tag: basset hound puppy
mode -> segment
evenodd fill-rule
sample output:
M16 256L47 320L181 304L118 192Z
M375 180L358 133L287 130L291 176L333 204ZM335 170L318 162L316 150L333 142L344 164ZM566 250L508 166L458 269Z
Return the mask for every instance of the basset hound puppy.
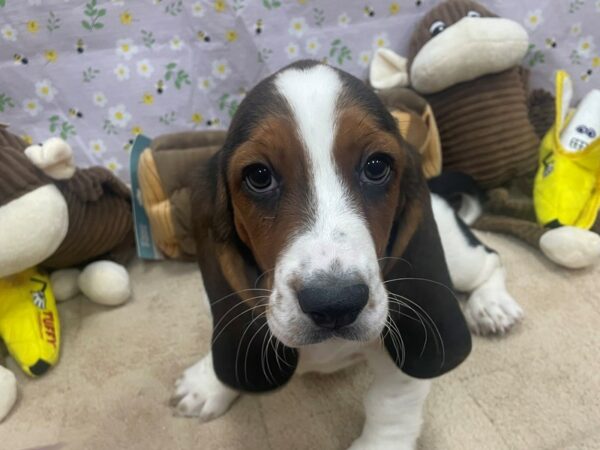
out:
M420 431L422 407L429 389L429 379L445 374L463 362L471 350L471 335L452 288L451 276L454 272L460 284L475 288L483 267L497 256L479 243L472 246L461 230L455 214L439 196L434 198L452 227L446 251L473 258L465 268L449 272L433 212L431 196L421 171L419 155L399 135L395 121L375 94L360 80L338 69L312 61L298 61L260 82L242 101L232 121L224 146L196 171L191 205L200 266L212 313L213 329L211 352L187 370L177 382L173 401L177 413L207 421L222 415L241 392L265 393L285 385L295 373L311 371L331 372L365 358L376 377L365 399L366 421L361 435L351 444L353 449L413 449ZM510 326L501 314L493 319L499 330ZM503 288L503 275L498 262L499 278Z

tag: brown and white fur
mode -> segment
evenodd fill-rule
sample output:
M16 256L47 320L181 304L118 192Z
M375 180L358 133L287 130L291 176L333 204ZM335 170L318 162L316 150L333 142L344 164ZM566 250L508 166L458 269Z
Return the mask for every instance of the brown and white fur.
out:
M431 198L421 172L418 154L400 138L394 121L374 94L359 80L327 65L305 61L291 65L263 81L246 96L233 120L224 146L199 173L192 201L199 259L213 317L212 351L184 373L176 384L174 403L177 414L211 420L223 414L242 391L263 392L282 387L294 374L312 371L333 372L365 358L376 377L365 399L366 421L361 435L351 444L353 449L413 449L420 431L422 406L429 390L430 380L458 366L470 352L470 334L450 285L450 274L456 288L472 292L467 308L469 321L475 330L503 332L519 319L521 311L504 287L502 268L497 255L479 244L473 245L462 231L456 215L440 197ZM443 237L440 241L432 210L432 205ZM451 268L448 274L442 243ZM384 168L385 178L373 177Z

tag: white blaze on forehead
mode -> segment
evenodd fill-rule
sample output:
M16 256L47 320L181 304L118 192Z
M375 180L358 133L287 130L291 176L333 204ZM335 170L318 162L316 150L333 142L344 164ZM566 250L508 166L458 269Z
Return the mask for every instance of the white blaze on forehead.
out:
M275 84L278 91L286 100L290 106L295 120L299 136L303 143L309 161L312 190L314 197L312 201L315 217L313 230L320 234L330 231L344 221L344 216L350 214L356 219L357 212L353 208L334 161L333 150L336 133L337 103L343 89L343 83L336 71L327 66L318 65L304 70L296 69L288 69L276 77Z

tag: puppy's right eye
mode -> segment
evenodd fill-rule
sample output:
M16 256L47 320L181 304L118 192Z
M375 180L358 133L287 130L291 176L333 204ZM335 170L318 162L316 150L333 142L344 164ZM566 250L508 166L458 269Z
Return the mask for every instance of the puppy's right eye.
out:
M436 21L430 26L429 31L432 36L435 36L439 34L445 30L446 26L446 25L443 21L439 20L437 21Z
M253 192L261 194L264 193L269 192L277 188L277 182L270 169L266 165L260 164L252 164L244 169L243 177L247 187Z

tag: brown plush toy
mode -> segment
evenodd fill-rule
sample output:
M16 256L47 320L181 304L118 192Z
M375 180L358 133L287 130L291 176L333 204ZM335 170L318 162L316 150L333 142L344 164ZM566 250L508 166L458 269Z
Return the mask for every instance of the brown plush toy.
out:
M122 265L133 253L134 246L130 191L116 176L106 169L99 167L81 169L75 168L71 147L60 138L51 138L42 145L27 146L22 140L8 131L5 126L0 126L0 277L11 275L33 267L42 267L53 271L51 279L56 300L66 300L81 291L94 302L110 305L120 304L130 297L130 285L128 273Z
M479 229L510 234L543 251L549 259L566 267L583 267L593 264L600 255L598 236L593 232L572 227L548 230L537 224L531 199L540 139L554 119L552 95L541 91L528 92L528 73L519 66L529 46L528 35L521 25L514 21L499 17L473 0L449 0L433 7L417 25L412 35L406 59L387 49L378 50L370 67L370 83L376 90L410 85L430 103L438 124L442 147L444 171L457 171L472 177L481 188L487 191L488 200L484 205L484 214L472 225Z

